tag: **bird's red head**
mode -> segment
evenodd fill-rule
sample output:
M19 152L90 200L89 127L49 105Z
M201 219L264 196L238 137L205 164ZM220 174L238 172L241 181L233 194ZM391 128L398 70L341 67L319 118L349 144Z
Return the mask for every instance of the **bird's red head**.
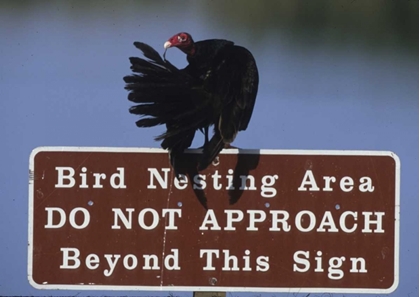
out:
M171 47L176 47L178 48L186 54L189 55L193 55L195 52L194 42L190 34L183 32L182 32L175 35L168 40L164 45L165 50Z

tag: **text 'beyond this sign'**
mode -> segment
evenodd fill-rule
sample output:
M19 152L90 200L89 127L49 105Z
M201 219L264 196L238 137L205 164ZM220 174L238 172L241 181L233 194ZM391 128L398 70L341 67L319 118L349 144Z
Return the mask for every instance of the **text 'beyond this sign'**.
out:
M28 274L30 283L35 287L44 289L214 291L307 292L357 292L386 293L395 290L398 284L399 213L399 184L400 166L398 157L390 152L356 151L339 151L223 150L218 161L202 172L196 172L197 151L188 153L184 161L182 173L178 181L169 163L167 152L159 149L43 147L34 150L30 157Z

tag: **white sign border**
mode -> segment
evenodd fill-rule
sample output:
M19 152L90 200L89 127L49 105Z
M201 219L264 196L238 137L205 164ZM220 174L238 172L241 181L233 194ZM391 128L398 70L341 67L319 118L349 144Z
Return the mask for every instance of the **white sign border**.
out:
M208 286L204 287L198 286L120 286L80 284L74 285L44 284L39 284L34 281L32 271L33 255L33 203L34 185L33 181L34 165L34 160L37 153L49 151L64 152L96 152L135 153L167 153L167 151L159 148L139 148L117 147L85 147L54 146L50 147L37 147L31 152L29 162L29 175L28 236L28 279L30 284L37 289L60 290L90 290L135 291L185 291L226 292L255 292L278 293L284 292L309 293L350 293L389 294L397 289L399 282L399 251L400 229L400 175L401 165L399 157L394 153L390 151L324 150L281 150L249 149L225 149L220 154L250 154L273 155L327 155L350 156L388 156L394 159L396 167L395 172L395 224L394 253L394 284L388 289L363 288L311 288L305 287L301 288L297 287L288 288L262 287L228 287ZM199 152L202 150L189 150L189 153Z

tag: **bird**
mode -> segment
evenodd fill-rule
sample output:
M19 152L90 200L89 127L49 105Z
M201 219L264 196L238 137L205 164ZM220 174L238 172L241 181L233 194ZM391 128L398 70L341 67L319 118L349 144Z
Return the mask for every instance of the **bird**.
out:
M243 47L236 45L231 41L223 39L210 39L195 42L189 33L183 32L171 36L164 44L163 58L150 46L141 42L134 42L134 46L143 52L145 58L129 57L133 74L124 77L125 89L129 91L128 99L136 104L129 109L130 113L142 116L136 123L138 127L150 127L166 124L166 131L154 139L161 142L161 147L168 150L173 168L177 168L177 161L186 149L190 147L197 131L204 132L204 143L202 147L202 153L198 161L197 170L201 171L207 168L224 148L229 146L235 139L239 131L246 130L251 119L258 91L259 79L258 69L254 58L250 51ZM186 54L188 64L184 69L179 69L170 63L166 58L166 53L169 48L177 48ZM209 129L214 126L212 137L209 141Z

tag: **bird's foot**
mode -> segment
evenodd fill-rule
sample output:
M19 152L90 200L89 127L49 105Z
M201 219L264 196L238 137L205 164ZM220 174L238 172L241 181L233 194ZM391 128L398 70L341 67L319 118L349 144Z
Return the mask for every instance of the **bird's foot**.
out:
M220 164L220 160L219 156L216 156L214 160L212 162L213 167L214 166L218 166Z

